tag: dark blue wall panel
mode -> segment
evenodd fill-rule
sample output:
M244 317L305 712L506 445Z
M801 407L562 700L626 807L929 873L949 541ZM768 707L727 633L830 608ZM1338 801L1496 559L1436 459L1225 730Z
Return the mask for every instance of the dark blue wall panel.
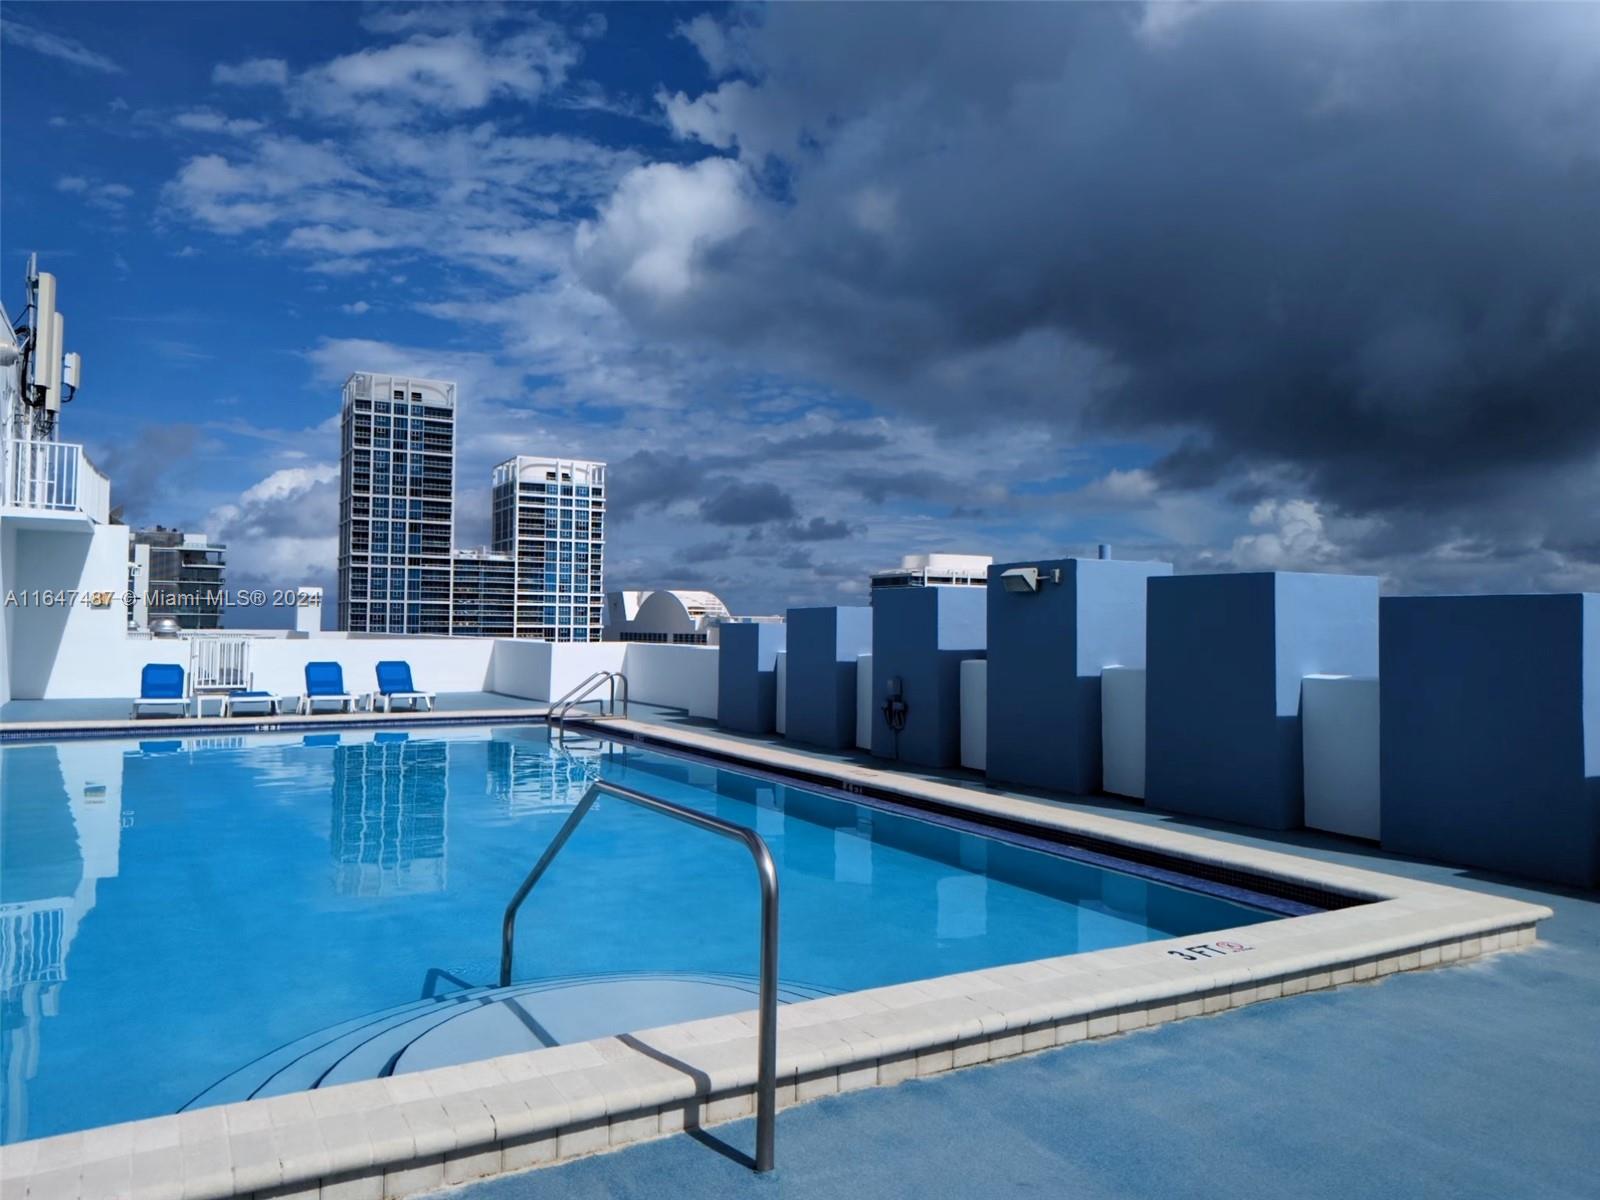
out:
M1296 828L1304 822L1299 700L1302 676L1319 673L1370 676L1378 673L1378 581L1364 576L1281 573L1242 573L1174 576L1150 579L1147 624L1146 801L1150 806L1268 828Z
M718 674L718 725L726 729L757 734L774 732L776 716L776 654L785 649L786 626L776 623L726 623L719 627Z
M960 661L983 657L986 640L986 590L979 587L932 586L879 588L872 593L873 628L872 651L872 754L910 764L935 767L954 767L960 762ZM907 709L905 727L898 735L886 722L881 712L891 678L900 680Z
M872 624L870 607L821 607L788 610L786 661L786 737L794 741L835 749L855 746L855 688L857 656L871 652Z
M1384 598L1382 602L1381 715L1382 842L1385 848L1579 886L1600 887L1600 594Z
M1171 575L1170 563L1069 559L992 566L988 589L987 776L994 781L1064 790L1085 795L1101 790L1100 671L1107 666L1144 667L1146 588L1150 577ZM1013 566L1038 565L1042 579L1060 569L1061 583L1042 582L1037 593L1006 592L1000 573Z

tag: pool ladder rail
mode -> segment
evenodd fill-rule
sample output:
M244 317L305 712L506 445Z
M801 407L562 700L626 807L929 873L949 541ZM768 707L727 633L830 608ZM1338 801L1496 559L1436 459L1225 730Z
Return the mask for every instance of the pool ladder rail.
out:
M618 683L621 684L622 716L625 720L628 716L629 686L627 677L621 671L599 670L591 674L553 703L546 714L547 723L554 728L560 741L565 741L565 723L572 709L589 699L603 684L608 686L608 698L599 701L601 708L599 713L591 715L591 719L617 716Z
M777 974L779 895L775 864L763 838L754 830L609 781L601 780L592 784L522 883L505 909L502 927L502 948L499 983L502 988L511 986L516 918L518 910L598 799L604 794L732 840L745 846L755 863L761 894L760 929L756 1171L764 1173L773 1169L776 1107Z

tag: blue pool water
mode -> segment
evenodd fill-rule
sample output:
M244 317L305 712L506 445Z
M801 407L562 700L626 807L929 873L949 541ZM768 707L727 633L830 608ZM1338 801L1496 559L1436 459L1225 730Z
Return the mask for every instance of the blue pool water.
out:
M175 1111L199 1095L203 1104L241 1097L260 1085L245 1064L302 1061L297 1040L403 1005L407 1015L496 980L502 908L590 781L600 775L756 828L770 844L781 879L781 975L792 999L1271 920L1258 909L680 758L590 744L567 752L552 748L541 726L198 738L164 742L79 741L0 748L0 971L5 1142ZM520 913L515 977L556 996L564 979L605 979L577 1026L554 1000L549 1012L585 1037L689 1018L726 991L717 1012L753 1006L733 985L755 972L758 891L743 848L613 799L602 799ZM489 1022L456 1043L494 1053ZM277 1089L311 1085L290 1073L275 1077Z

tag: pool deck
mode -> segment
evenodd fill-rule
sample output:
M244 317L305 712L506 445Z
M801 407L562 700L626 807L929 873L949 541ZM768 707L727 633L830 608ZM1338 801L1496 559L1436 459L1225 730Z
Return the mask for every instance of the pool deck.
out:
M1203 956L1180 938L791 1004L780 1011L780 1103L791 1108L778 1121L778 1173L757 1179L744 1165L754 1093L754 1013L717 1018L475 1063L8 1146L0 1171L5 1199L140 1194L165 1197L406 1195L568 1159L582 1160L474 1185L472 1200L544 1195L742 1195L776 1187L791 1195L1000 1195L1027 1190L1078 1196L1211 1195L1574 1195L1587 1182L1599 1071L1592 1022L1600 992L1600 916L1593 894L1539 890L1388 856L1368 846L1309 834L1260 834L1184 820L1104 798L1046 800L984 787L965 773L903 773L862 757L814 755L777 740L731 738L667 712L644 709L597 729L833 778L845 789L882 789L1361 897L1373 902L1205 936ZM1553 944L1537 945L1535 928L1555 908Z
M674 1196L831 1198L839 1195L926 1198L1044 1194L1091 1200L1134 1197L1297 1197L1586 1198L1594 1194L1594 1147L1600 1128L1600 896L1393 855L1365 843L1308 831L1271 833L1175 816L1109 797L1034 796L1052 805L1441 884L1551 907L1537 946L1447 971L1409 973L1192 1021L1184 1021L868 1092L833 1097L779 1114L777 1173L758 1178L747 1167L755 1130L750 1120L450 1190L462 1200L538 1200ZM666 730L711 731L711 726L674 711L639 708L635 718ZM827 764L882 765L865 754L801 751ZM919 778L983 787L981 777L966 771L919 771ZM791 742L716 732L754 747L795 751Z
M1548 905L1557 914L1541 926L1538 946L1444 971L1410 973L1063 1048L889 1088L833 1097L779 1113L776 1172L759 1178L744 1163L753 1146L753 1122L745 1121L449 1191L460 1200L650 1200L660 1197L909 1200L1037 1195L1075 1200L1391 1200L1587 1200L1595 1195L1595 1143L1600 1134L1600 897L1477 876L1311 835L1261 835L1207 828L1207 835L1244 844L1270 844L1313 857Z

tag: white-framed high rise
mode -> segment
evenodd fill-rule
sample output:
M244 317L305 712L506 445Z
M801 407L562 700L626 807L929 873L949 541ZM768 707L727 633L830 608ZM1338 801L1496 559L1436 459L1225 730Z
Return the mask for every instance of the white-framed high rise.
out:
M606 463L520 455L497 466L493 473L492 550L516 557L515 636L565 642L602 641L605 487Z

